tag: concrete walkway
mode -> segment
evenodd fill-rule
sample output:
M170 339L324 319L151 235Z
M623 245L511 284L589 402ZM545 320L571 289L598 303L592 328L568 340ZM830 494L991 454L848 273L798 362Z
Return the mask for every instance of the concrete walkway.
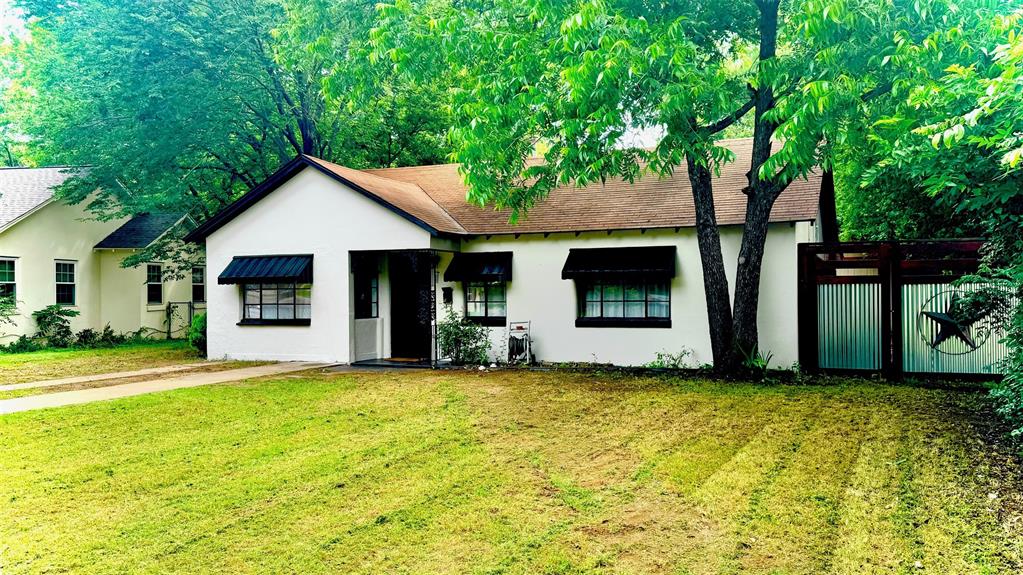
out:
M285 374L327 367L332 364L296 362L290 362L215 372L195 373L167 379L160 379L64 392L22 397L0 401L0 414L4 414L108 400L176 389L239 381L253 378Z
M36 388L41 388L75 384L99 382L109 380L122 379L154 375L160 375L201 368L212 365L216 365L221 362L203 362L197 363L176 365L119 372L71 377L58 379L12 384L0 385L0 391L9 391Z

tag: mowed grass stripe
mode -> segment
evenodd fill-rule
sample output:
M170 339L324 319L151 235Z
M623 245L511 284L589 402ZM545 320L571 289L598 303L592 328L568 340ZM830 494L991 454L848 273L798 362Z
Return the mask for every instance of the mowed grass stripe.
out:
M846 487L838 517L838 531L831 559L831 572L837 575L875 575L896 573L900 566L913 562L915 551L913 542L905 539L895 518L904 502L900 490L904 482L900 462L905 461L904 446L905 442L904 425L897 411L885 406L879 406L869 414L865 426L868 432L862 439L856 461L849 471L850 479Z

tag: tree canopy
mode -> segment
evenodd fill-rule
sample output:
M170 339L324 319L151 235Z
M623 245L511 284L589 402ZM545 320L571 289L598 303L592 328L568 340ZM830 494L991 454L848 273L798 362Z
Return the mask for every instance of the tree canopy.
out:
M300 152L358 167L435 163L445 158L446 88L438 82L403 82L368 62L364 40L375 16L372 4L357 1L315 2L292 0L84 0L73 2L18 0L28 17L28 38L12 39L12 75L3 118L29 141L27 159L34 164L88 165L90 169L64 186L60 193L70 201L88 201L100 218L152 211L191 212L198 220L209 216Z
M850 125L870 115L869 108L888 98L908 67L917 44L964 29L974 16L947 0L792 0L757 0L648 3L634 0L555 1L501 0L487 4L401 0L381 7L382 24L372 33L376 56L423 78L443 70L459 79L452 108L451 145L471 187L471 199L524 212L557 185L582 185L616 175L631 181L646 172L665 174L685 165L693 188L715 364L727 366L756 350L760 276L769 214L775 199L790 182L818 168L831 169ZM712 172L733 157L714 142L743 118L750 123L755 144L747 184L748 207L733 296L728 287L713 206ZM630 131L663 128L663 136L652 149L637 148L626 141ZM941 71L941 58L915 64L918 73ZM980 12L997 10L994 2L977 1L969 8ZM530 161L539 148L542 162Z

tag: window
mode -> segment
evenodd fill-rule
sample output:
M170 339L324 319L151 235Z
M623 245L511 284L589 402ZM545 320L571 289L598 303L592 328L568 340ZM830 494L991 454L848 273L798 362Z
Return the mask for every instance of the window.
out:
M378 275L375 269L363 271L357 271L355 275L355 319L362 319L377 318L379 314L379 280Z
M665 280L645 280L637 278L622 280L614 279L580 282L579 315L577 326L627 327L632 326L670 327L670 289L669 282Z
M309 325L311 320L311 284L247 284L243 285L243 318L241 324L258 325L272 324L293 325Z
M12 259L0 259L0 298L12 298L16 297L15 261Z
M465 282L466 294L466 318L486 325L497 326L505 325L507 312L506 286L505 282Z
M163 303L163 284L162 265L149 264L147 267L146 284L147 292L147 305L159 305Z
M205 275L206 271L204 267L198 266L192 268L192 302L201 303L206 301L206 288Z
M76 287L75 282L76 266L76 262L58 261L55 264L55 278L56 288L55 293L55 303L59 305L73 306L76 305Z

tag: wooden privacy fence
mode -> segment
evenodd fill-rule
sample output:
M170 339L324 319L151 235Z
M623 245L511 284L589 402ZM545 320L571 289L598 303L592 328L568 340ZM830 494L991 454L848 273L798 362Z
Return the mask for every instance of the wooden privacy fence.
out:
M944 241L819 243L799 245L799 354L801 366L810 371L857 372L878 372L889 378L929 374L968 375L998 374L1001 361L1008 355L999 333L987 331L982 325L966 325L952 313L955 301L980 286L974 284L953 286L953 282L977 270L981 240Z

